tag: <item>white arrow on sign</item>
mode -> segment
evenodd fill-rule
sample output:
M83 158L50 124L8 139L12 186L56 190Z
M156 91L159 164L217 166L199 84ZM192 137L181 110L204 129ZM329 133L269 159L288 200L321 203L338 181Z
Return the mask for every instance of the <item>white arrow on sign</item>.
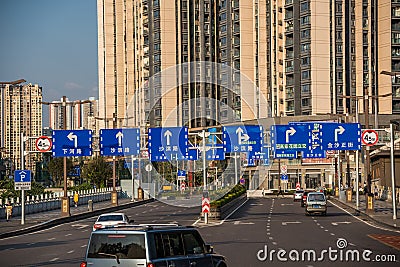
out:
M296 130L292 127L289 128L291 129L286 130L286 143L289 143L289 136L293 136L296 132Z
M343 126L339 125L337 129L335 129L335 142L338 142L338 136L340 133L340 135L344 133L345 132L345 128Z
M295 221L291 222L282 222L282 225L285 226L289 224L298 224L302 223L298 221Z
M345 221L343 222L332 222L331 224L335 226L337 226L339 224L349 224L352 222Z
M242 144L242 142L245 142L249 140L250 139L249 135L245 134L243 134L244 132L242 128L238 127L236 131L236 133L238 136L238 144Z
M122 146L122 142L123 134L120 130L116 135L116 137L118 140L118 146L121 147Z
M170 144L170 139L172 136L172 135L171 131L167 130L164 134L164 137L166 137L166 142L167 144L165 145L169 146Z
M69 137L67 138L71 141L74 141L74 147L77 148L77 140L78 142L77 137L77 135L74 135L73 132L70 132L67 137Z

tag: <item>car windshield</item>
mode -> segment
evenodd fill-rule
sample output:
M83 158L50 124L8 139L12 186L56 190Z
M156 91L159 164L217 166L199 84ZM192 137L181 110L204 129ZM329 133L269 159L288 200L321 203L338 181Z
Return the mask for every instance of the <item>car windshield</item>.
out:
M88 258L112 258L117 257L123 259L146 259L145 240L144 234L96 234L91 236L88 252Z
M324 195L322 194L309 194L308 197L309 201L324 201L325 199Z
M123 221L123 216L121 215L103 215L105 216L101 216L98 218L98 222L111 221Z

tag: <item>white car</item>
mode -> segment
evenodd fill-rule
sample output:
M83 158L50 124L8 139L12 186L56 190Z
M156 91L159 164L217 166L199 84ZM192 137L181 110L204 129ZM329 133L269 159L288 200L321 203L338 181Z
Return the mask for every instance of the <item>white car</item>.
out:
M296 190L294 193L294 195L293 200L296 201L301 201L304 191L302 190Z
M99 216L93 226L93 231L111 226L120 225L126 225L134 221L130 221L127 215L123 213L107 213Z

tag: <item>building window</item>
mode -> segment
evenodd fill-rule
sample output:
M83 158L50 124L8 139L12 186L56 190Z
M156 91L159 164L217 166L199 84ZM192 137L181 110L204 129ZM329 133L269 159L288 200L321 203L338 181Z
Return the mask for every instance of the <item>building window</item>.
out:
M309 3L308 1L306 2L302 2L300 7L300 11L302 12L310 10L309 9Z

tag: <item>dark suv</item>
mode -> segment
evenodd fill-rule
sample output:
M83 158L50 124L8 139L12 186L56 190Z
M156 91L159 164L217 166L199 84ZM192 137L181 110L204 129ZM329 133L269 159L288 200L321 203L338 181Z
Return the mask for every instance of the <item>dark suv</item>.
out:
M227 267L225 259L222 255L215 254L211 246L204 243L203 239L195 228L175 225L129 225L103 229L92 232L89 242L86 254L85 261L81 263L80 267L93 266L99 267L106 266L116 266L120 267L129 266L158 267L165 267L169 266L180 267L198 266L199 267Z

